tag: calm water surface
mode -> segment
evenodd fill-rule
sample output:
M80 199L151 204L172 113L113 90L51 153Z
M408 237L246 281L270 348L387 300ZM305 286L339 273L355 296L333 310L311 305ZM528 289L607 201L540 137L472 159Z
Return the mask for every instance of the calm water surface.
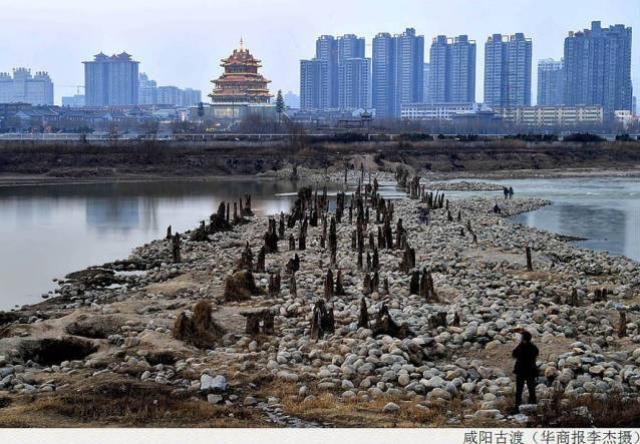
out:
M295 183L264 180L219 180L215 181L193 181L156 183L116 183L72 185L0 187L0 310L41 300L41 295L55 287L51 280L83 268L127 257L133 248L164 236L168 225L180 232L193 228L217 209L221 201L235 200L247 193L252 194L252 208L257 213L272 214L288 210L295 199L297 187ZM403 196L392 186L386 186L383 191L387 195Z
M553 204L535 211L523 214L513 218L515 222L561 234L579 237L587 240L575 242L576 246L607 251L613 254L626 256L640 262L640 180L636 178L608 178L529 179L490 181L505 186L513 186L516 196L538 197L550 200ZM496 193L478 193L484 195L496 195L499 201L502 197L502 192Z
M134 247L164 236L168 224L178 231L190 229L214 212L221 201L237 199L246 193L251 193L254 210L265 215L288 210L295 196L296 185L292 183L254 180L220 180L155 183L123 183L41 186L27 186L0 188L0 309L8 309L16 305L38 302L41 294L53 289L52 279L89 266L127 257ZM587 238L580 246L606 250L640 260L640 183L635 179L546 179L500 181L496 183L514 187L517 196L536 196L552 200L554 205L515 218L518 222L559 233ZM388 197L404 196L392 185L382 186L382 193ZM482 193L500 199L502 193Z

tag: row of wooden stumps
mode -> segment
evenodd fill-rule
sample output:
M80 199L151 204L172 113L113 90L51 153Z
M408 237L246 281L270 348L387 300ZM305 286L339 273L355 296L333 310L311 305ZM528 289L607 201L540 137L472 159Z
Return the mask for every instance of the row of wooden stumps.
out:
M220 203L217 212L211 215L208 226L203 220L196 229L191 232L190 241L203 242L209 240L209 235L218 232L231 230L233 226L246 222L245 217L249 217L253 215L251 207L251 196L247 194L237 202L233 202L233 218L231 220L230 203L224 201ZM179 232L172 234L172 226L169 224L165 238L171 242L171 254L173 263L179 263L182 261L181 252L181 241Z

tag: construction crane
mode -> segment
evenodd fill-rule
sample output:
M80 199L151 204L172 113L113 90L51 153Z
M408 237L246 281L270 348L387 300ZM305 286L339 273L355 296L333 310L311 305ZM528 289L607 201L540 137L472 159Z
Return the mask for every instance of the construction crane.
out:
M85 89L85 86L83 85L56 85L57 87L72 88L76 88L76 94L78 95L82 94L80 92L81 89Z

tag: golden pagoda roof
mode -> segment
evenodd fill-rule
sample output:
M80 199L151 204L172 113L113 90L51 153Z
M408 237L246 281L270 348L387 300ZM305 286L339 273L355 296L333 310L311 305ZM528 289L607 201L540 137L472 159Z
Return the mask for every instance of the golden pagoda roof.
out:
M221 66L224 67L228 65L249 65L254 66L261 67L261 60L256 58L251 54L249 50L244 47L244 42L241 37L239 48L233 50L232 54L228 57L220 60L222 62Z
M210 96L214 102L221 101L269 102L271 96L267 87L270 81L257 71L261 67L260 60L253 57L249 50L245 48L243 39L241 39L239 48L233 50L232 54L228 57L222 60L221 66L226 69L219 78L211 81L216 85Z

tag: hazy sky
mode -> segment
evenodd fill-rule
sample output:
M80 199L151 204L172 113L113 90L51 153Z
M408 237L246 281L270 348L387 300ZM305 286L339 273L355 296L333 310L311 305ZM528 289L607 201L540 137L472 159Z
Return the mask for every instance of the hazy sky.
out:
M33 0L13 3L5 0L0 8L2 19L0 29L0 71L8 71L17 66L49 71L54 83L57 104L61 96L75 94L74 85L84 84L82 61L101 51L110 54L125 50L141 62L141 69L161 85L199 88L205 96L211 88L209 81L220 74L219 60L229 54L242 35L252 53L263 60L263 74L273 81L270 89L299 92L299 59L314 57L315 37L321 34L341 35L351 33L366 37L368 56L372 37L378 32L398 33L411 26L425 36L427 51L433 37L439 34L454 35L467 34L478 42L477 67L477 100L482 101L484 42L489 34L523 32L533 39L534 79L534 99L537 60L544 58L561 58L563 50L563 41L569 30L579 30L589 27L592 20L601 20L604 25L622 23L634 28L632 64L635 91L640 89L640 0L329 0L311 1L275 0L113 0L99 2L87 0Z

